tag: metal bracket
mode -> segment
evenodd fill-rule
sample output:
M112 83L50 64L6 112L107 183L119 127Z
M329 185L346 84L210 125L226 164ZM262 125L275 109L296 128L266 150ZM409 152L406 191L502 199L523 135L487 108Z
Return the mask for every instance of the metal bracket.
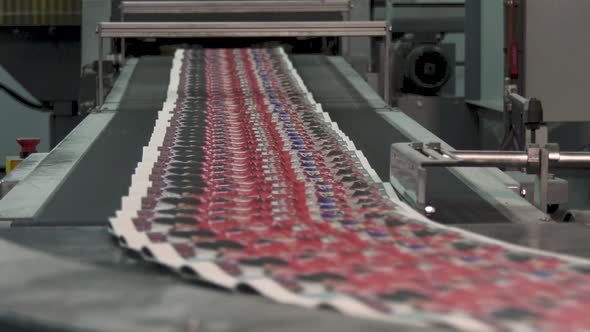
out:
M425 144L418 142L412 143L395 143L391 147L390 181L396 190L411 203L420 210L424 210L428 205L426 194L428 179L428 168L433 167L502 167L525 168L529 174L535 174L535 204L542 212L547 213L548 207L548 196L550 175L549 169L562 168L590 169L590 153L572 152L560 152L558 144L546 144L542 145L534 144L529 145L526 152L518 151L449 151L442 149L440 143L433 143Z
M99 59L99 105L103 105L104 97L103 70L103 38L110 38L230 38L275 37L279 38L290 37L348 37L353 36L383 38L385 54L391 54L391 27L386 21L348 21L346 22L185 22L174 22L170 23L162 22L102 22L97 26ZM382 72L383 80L383 97L385 101L390 101L390 79L391 57L386 56L383 60Z

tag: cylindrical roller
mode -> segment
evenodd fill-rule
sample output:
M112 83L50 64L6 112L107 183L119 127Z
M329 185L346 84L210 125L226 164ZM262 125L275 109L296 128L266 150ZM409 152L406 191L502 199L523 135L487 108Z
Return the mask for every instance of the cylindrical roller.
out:
M458 166L470 166L493 167L525 167L528 162L528 157L526 153L515 151L452 151L452 155L462 160Z

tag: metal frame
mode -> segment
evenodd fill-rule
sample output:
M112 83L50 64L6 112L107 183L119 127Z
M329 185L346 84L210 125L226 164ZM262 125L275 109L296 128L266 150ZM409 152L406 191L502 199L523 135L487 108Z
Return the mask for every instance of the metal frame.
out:
M351 0L339 0L335 1L317 0L298 0L276 1L236 1L231 1L123 1L120 6L121 10L121 22L125 22L125 14L189 14L258 13L292 13L315 12L341 12L350 19L350 14L352 7ZM125 60L125 38L121 38L121 61Z
M377 37L383 38L385 54L390 54L391 46L391 26L385 21L349 21L347 22L191 22L187 23L173 22L103 22L98 25L97 32L99 37L98 46L99 57L98 61L99 89L99 104L102 108L104 96L103 67L103 38L110 38L233 38L274 37L343 37L350 36ZM390 71L391 59L387 55L383 60L381 74L383 78L383 98L388 102L390 94Z

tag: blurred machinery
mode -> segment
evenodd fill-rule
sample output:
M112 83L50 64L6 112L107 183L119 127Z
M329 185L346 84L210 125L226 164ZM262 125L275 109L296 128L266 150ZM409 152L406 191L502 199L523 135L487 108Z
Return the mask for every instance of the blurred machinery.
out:
M81 119L78 115L78 100L80 81L81 46L80 37L82 0L1 0L0 5L0 40L3 50L0 54L0 103L3 119L0 123L0 157L3 161L6 156L17 154L18 146L13 142L17 137L29 136L41 138L40 150L47 151L61 141Z
M71 226L70 233L49 227L37 231L42 240L47 232L53 232L51 238L76 237L84 241L79 260L93 260L94 251L107 252L111 242L100 235L108 217L118 209L132 172L146 143L157 112L165 98L172 51L179 45L218 46L283 45L292 55L293 64L321 106L363 152L382 180L391 180L401 197L432 219L506 241L590 258L588 219L590 203L587 149L590 145L590 122L583 95L587 88L588 69L581 65L590 55L590 42L572 42L562 35L577 35L587 24L590 1L516 0L473 0L463 1L351 0L235 1L30 1L0 0L0 43L9 51L0 53L0 64L11 77L9 89L32 104L3 118L0 125L0 156L16 153L15 138L30 135L57 146L48 154L34 154L23 162L22 172L14 173L0 203L0 224L11 226ZM140 274L120 260L95 275L116 276L127 289L173 289L175 281L164 280L157 286L143 274L140 284L116 274L122 270ZM261 323L266 318L245 306L238 306L235 325L250 320ZM112 322L119 329L137 330L148 318L150 310L142 310L135 323ZM345 330L338 317L321 316L328 330ZM97 295L110 286L93 274ZM14 98L0 92L0 105L14 105ZM87 317L93 306L75 308L77 315ZM28 243L22 236L6 233L5 237L20 243ZM120 308L98 306L107 315L118 313ZM123 308L127 293L113 295ZM36 124L24 131L16 124L27 122ZM25 311L36 306L32 301L21 306ZM184 312L174 312L172 320L182 319ZM80 278L72 276L69 282L80 286ZM68 320L58 312L50 319ZM166 302L145 304L156 308ZM30 105L48 112L34 111Z

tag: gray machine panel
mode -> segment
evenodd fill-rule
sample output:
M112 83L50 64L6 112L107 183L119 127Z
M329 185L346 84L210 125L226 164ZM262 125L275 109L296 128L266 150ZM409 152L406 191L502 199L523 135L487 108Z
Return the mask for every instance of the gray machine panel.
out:
M565 1L547 0L531 0L526 2L525 10L526 14L525 46L524 56L525 76L525 95L542 99L544 106L545 121L590 121L590 110L585 98L589 86L590 68L587 63L590 56L590 36L587 32L590 27L588 16L590 12L590 1L584 0L569 0Z

